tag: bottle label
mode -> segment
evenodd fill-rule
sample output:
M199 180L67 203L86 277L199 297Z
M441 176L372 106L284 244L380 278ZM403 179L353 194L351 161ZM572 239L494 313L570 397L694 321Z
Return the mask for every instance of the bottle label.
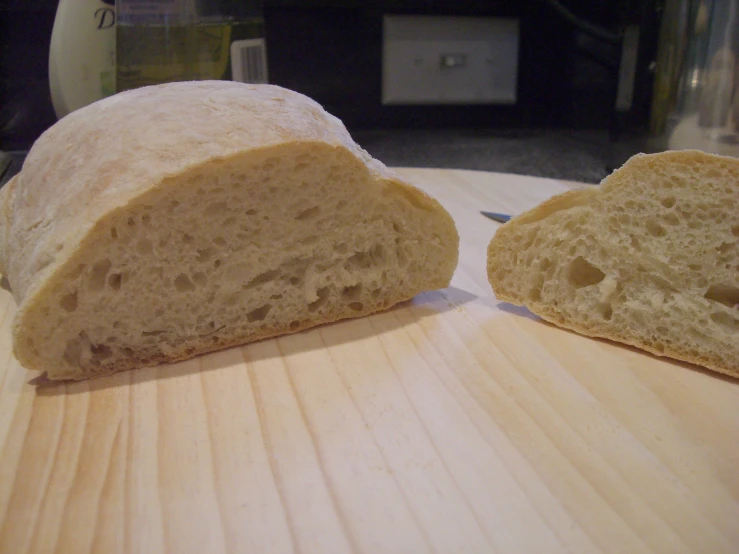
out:
M232 42L230 47L231 61L231 71L233 81L246 83L259 84L268 82L266 50L266 42L264 38L241 40Z

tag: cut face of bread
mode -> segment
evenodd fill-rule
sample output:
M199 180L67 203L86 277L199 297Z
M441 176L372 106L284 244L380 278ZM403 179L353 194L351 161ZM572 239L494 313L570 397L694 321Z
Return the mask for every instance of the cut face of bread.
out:
M44 274L24 290L14 328L15 353L26 367L46 370L50 378L83 378L156 363L187 358L200 353L380 310L424 291L447 286L456 267L458 240L453 221L437 202L403 182L360 150L323 140L291 140L236 150L232 155L210 158L180 171L161 175L135 195L123 195L109 187L98 192L111 200L93 213L79 207L91 225L59 256L55 246L46 246ZM17 211L19 189L25 184L21 174L14 200ZM15 294L16 282L12 264L8 275ZM11 225L6 242L12 244L14 231Z
M590 336L602 337L630 344L657 354L692 362L739 378L739 160L691 151L636 156L597 187L568 192L548 201L499 228L488 249L488 276L497 298L525 306L548 321Z

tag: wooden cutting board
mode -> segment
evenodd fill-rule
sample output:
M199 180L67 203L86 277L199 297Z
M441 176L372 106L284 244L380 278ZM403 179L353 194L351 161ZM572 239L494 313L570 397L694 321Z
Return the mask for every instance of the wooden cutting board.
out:
M574 185L551 180L482 172L404 169L403 175L439 199L455 217L461 237L461 261L450 289L425 294L385 313L217 353L179 364L139 370L77 384L41 385L11 357L10 328L15 304L7 292L0 293L0 553L284 553L598 553L739 553L739 382L686 365L661 359L613 343L585 338L543 323L524 310L496 302L485 277L485 248L498 225L480 215L479 210L516 213Z

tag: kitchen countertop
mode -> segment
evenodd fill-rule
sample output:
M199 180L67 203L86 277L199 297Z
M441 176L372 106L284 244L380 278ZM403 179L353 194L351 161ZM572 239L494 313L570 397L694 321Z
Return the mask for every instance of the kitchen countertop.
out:
M551 130L461 129L419 129L415 130L396 130L352 131L353 138L372 155L391 166L482 170L560 179L590 183L599 183L609 172L607 168L611 146L606 131Z

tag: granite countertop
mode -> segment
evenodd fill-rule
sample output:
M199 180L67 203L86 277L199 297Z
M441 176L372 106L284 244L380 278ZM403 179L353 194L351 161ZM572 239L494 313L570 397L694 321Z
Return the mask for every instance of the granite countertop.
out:
M501 172L586 182L598 183L611 172L607 168L610 150L607 131L523 130L498 130L494 129L476 130L420 130L389 130L352 132L353 138L373 156L390 166L466 169Z
M520 174L594 183L598 183L608 174L607 163L609 148L608 134L604 131L523 130L418 129L414 130L360 130L351 132L354 139L372 155L389 166L467 169ZM4 184L20 167L23 157L22 153L13 153L14 163L2 178L0 184Z

